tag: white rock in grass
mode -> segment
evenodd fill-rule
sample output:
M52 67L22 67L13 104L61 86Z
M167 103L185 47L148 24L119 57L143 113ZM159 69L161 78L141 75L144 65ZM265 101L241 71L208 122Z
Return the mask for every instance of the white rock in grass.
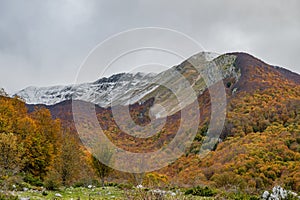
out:
M55 196L58 197L62 197L62 195L58 193L56 193Z
M176 193L172 192L169 194L172 196L176 196Z
M88 185L89 190L90 189L94 187L92 185Z
M141 184L139 185L138 185L135 187L139 189L144 188Z
M278 196L274 194L271 194L269 198L267 199L270 200L280 200Z
M293 196L296 197L297 197L297 193L290 191L288 193ZM298 198L300 199L300 195Z
M268 191L264 191L263 196L262 194L262 198L266 200L267 199L269 199L267 198L271 195L270 194Z

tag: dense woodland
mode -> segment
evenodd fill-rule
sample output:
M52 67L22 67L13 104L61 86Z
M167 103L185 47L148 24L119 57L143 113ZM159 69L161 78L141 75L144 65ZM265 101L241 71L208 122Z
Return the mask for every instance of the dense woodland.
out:
M150 185L155 183L165 187L169 185L176 185L186 187L201 185L209 185L215 187L229 189L234 187L252 193L257 192L265 188L270 188L277 183L295 191L300 191L300 127L299 123L300 111L299 87L293 88L284 88L280 91L271 89L251 95L242 93L233 99L229 105L229 110L225 130L227 134L223 141L218 144L216 150L201 160L197 155L201 142L205 136L205 123L201 128L192 145L191 149L175 163L157 172L145 175L140 181ZM89 184L96 180L100 181L102 177L111 181L120 179L136 184L134 176L125 175L120 172L114 174L113 178L109 178L109 171L101 175L101 169L106 167L97 162L80 144L77 137L61 126L61 122L57 119L53 120L50 111L44 108L37 108L29 114L24 102L17 98L1 97L0 102L1 117L0 122L0 150L1 187L9 189L14 184L21 184L25 182L30 184L43 186L53 189L62 185L69 186L76 184Z
M62 128L60 120L53 120L50 111L44 108L38 108L29 114L24 102L17 98L2 97L0 99L0 155L0 182L1 188L7 189L11 189L12 185L23 187L25 182L26 183L38 186L44 186L50 189L54 189L62 185L69 186L86 181L87 184L91 184L93 179L98 179L94 169L92 156L85 151L79 144L78 139L67 130Z

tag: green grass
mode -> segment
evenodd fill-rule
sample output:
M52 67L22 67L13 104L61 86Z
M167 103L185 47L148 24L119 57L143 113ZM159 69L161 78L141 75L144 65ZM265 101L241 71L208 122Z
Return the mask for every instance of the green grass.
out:
M81 187L79 188L67 188L63 190L57 191L47 191L48 195L44 196L42 192L40 191L15 192L17 193L15 194L19 196L17 197L30 197L30 200L49 199L49 200L58 199L71 199L76 200L80 198L80 200L87 200L92 199L96 200L107 199L123 199L123 191L117 188L113 187L100 188L96 188L90 189ZM62 198L58 197L55 196L56 192L62 195Z
M48 195L44 196L42 191L38 191L32 190L24 192L19 191L13 193L14 195L20 197L18 198L24 197L28 197L32 200L53 200L55 199L59 200L63 199L70 200L91 200L114 199L119 200L124 199L128 199L128 195L130 192L130 199L140 199L144 197L145 193L140 190L136 189L130 190L125 191L116 187L95 188L91 189L86 188L82 187L77 188L69 188L63 189L59 191L46 191ZM167 195L162 199L171 200L175 200L180 199L187 200L191 199L192 200L209 200L214 198L186 195L181 194L175 196ZM62 197L55 196L58 192ZM150 195L146 197L154 197Z

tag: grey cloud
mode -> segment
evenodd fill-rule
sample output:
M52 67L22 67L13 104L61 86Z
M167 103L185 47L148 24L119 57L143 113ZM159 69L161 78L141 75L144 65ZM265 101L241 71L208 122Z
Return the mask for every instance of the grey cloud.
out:
M228 0L224 1L214 0L205 1L197 0L162 0L158 1L148 0L133 0L129 1L119 0L106 1L102 0L62 0L47 0L43 1L35 0L23 1L19 0L1 0L0 5L0 68L1 74L0 87L5 87L10 93L30 85L43 86L57 84L66 84L74 82L78 68L91 49L100 42L112 35L131 28L153 26L171 28L182 32L194 38L203 45L206 50L221 53L233 51L246 51L272 64L286 67L299 73L300 69L299 62L300 42L300 12L298 12L300 1L294 0L287 1L281 0L254 0L250 1Z

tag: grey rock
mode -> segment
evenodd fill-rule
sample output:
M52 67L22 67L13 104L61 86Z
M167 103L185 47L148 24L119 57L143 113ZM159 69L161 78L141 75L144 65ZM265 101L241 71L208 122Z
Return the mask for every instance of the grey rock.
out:
M297 197L297 193L290 191L286 190L280 186L275 186L274 188L273 186L272 193L270 193L267 191L265 191L262 195L262 199L267 200L280 200L287 199L289 195L291 195L295 197ZM300 199L299 196L298 198Z

